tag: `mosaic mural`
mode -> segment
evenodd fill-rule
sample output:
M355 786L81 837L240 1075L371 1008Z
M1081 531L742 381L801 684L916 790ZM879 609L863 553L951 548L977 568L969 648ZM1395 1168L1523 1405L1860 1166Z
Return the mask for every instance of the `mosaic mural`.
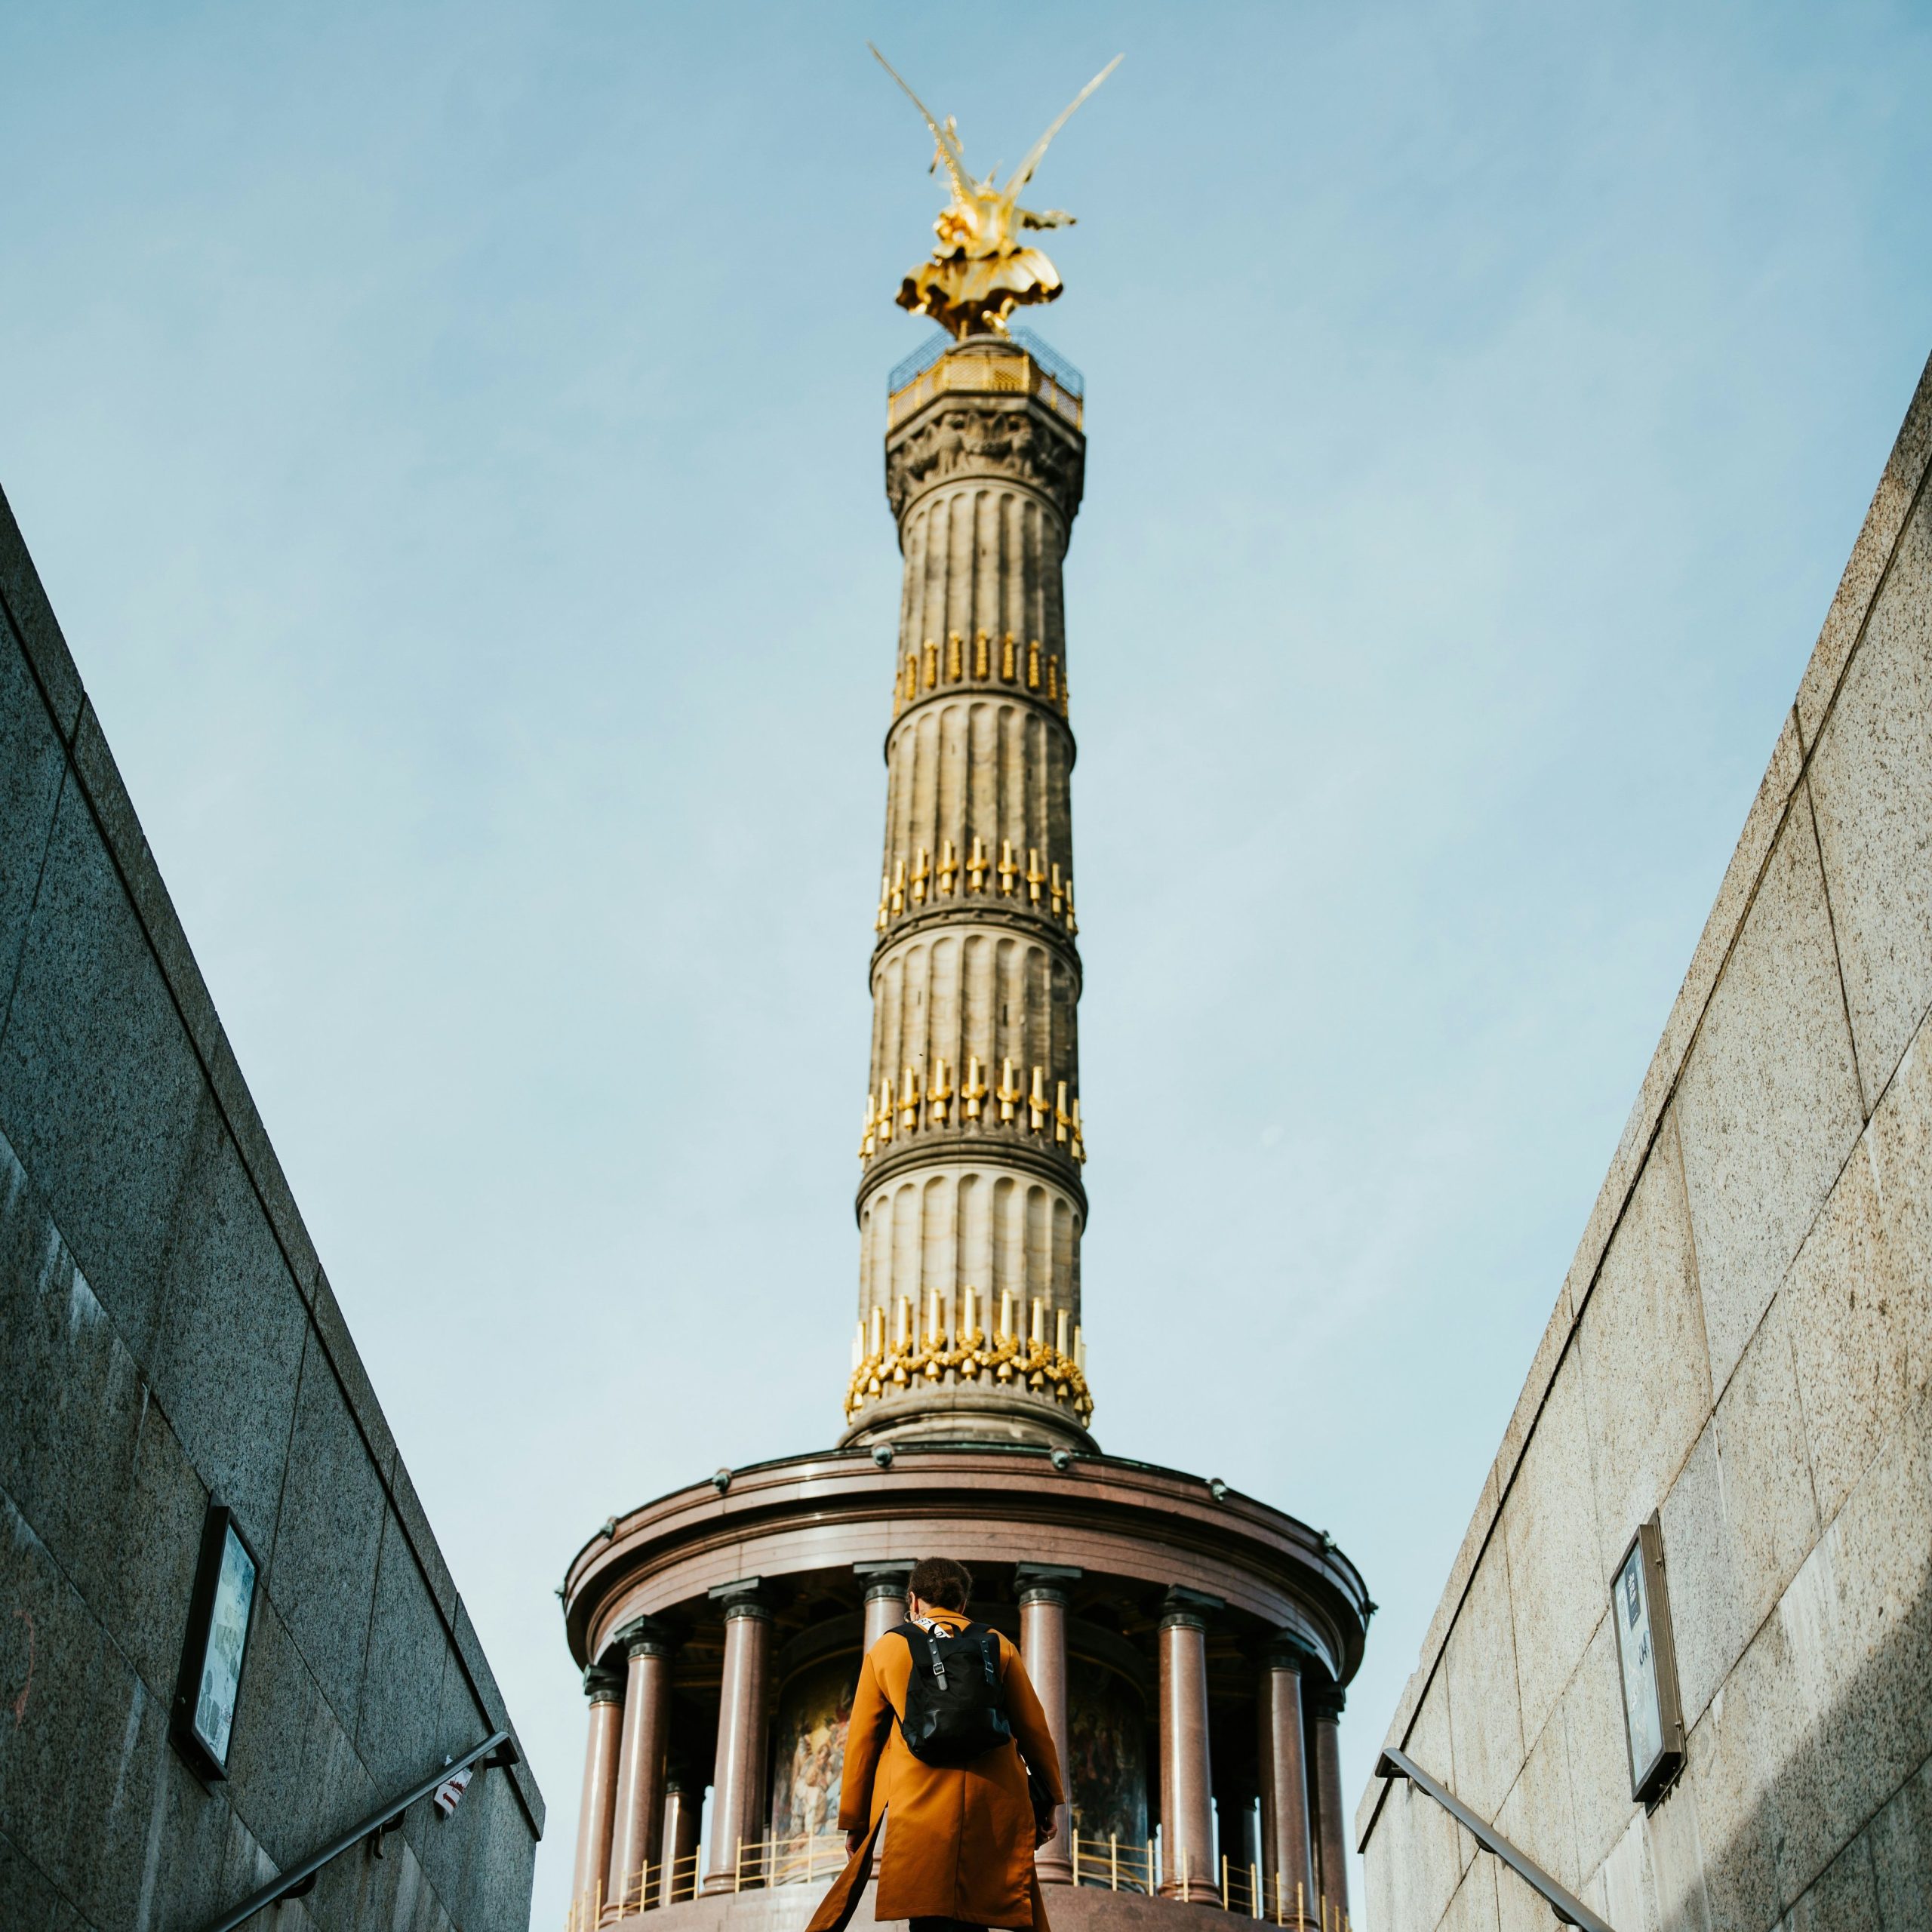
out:
M1082 1838L1102 1841L1115 1834L1123 1846L1144 1844L1149 1831L1146 1775L1146 1718L1141 1699L1134 1687L1115 1672L1078 1658L1069 1660L1069 1779L1075 1829Z
M774 1737L774 1780L771 1829L780 1840L835 1832L847 1732L857 1683L858 1660L855 1657L829 1659L800 1673L785 1689Z

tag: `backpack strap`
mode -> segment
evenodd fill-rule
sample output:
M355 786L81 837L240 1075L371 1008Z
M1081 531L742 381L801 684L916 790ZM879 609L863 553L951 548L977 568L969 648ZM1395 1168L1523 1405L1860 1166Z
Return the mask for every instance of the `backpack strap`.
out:
M936 1633L909 1619L887 1633L902 1636L907 1644L915 1672L928 1669L925 1657L930 1657L931 1672L943 1685L946 1675ZM955 1632L947 1632L949 1641L978 1640L986 1683L997 1689L1000 1684L998 1638L990 1626L970 1621Z

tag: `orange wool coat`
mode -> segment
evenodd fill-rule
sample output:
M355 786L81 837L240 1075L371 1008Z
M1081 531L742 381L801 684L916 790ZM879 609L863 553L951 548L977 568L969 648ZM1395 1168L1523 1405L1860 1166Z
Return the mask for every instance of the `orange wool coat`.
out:
M1060 1767L1044 1711L1015 1646L998 1636L1002 1691L1014 1740L964 1767L930 1767L908 1750L899 1728L913 1662L906 1638L895 1632L878 1640L863 1660L847 1734L839 1823L845 1830L866 1829L866 1836L811 1921L808 1932L843 1932L869 1875L880 1825L888 1815L875 1912L880 1921L934 1915L985 1926L1050 1932L1034 1869L1035 1823L1027 1774L1030 1769L1056 1806L1066 1801ZM949 1611L932 1611L933 1620L958 1629L968 1620Z

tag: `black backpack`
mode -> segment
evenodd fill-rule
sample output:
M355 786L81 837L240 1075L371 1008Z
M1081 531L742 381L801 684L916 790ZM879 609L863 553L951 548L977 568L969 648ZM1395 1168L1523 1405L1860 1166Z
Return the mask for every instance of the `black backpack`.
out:
M913 1660L900 1727L908 1749L924 1763L940 1767L967 1764L1008 1742L1012 1737L999 1675L998 1639L990 1628L972 1623L955 1633L940 1626L930 1631L909 1620L896 1628L907 1642Z

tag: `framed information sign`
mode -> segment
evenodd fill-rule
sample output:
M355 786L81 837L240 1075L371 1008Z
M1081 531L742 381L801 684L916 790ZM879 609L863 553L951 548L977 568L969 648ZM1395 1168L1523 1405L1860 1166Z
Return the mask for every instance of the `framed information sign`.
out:
M1651 1804L1669 1787L1683 1762L1683 1734L1658 1516L1654 1514L1633 1537L1611 1581L1611 1610L1616 1632L1633 1799Z
M248 1638L258 1571L257 1562L226 1506L211 1503L205 1521L177 1684L172 1727L178 1746L206 1777L225 1777Z

